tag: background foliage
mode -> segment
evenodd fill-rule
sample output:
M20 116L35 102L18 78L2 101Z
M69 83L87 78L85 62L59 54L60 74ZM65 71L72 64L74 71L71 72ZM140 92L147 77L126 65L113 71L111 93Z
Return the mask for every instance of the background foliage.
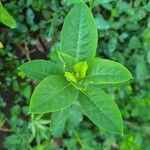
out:
M56 57L55 50L59 48L60 42L60 33L65 16L72 7L75 0L7 0L2 1L3 5L15 19L17 23L17 29L10 29L0 23L0 41L4 44L4 49L0 49L0 135L0 149L16 150L20 150L20 146L24 150L48 150L46 149L58 150L62 149L75 150L79 149L86 150L99 150L103 149L107 150L111 149L116 150L150 150L150 145L149 141L150 137L150 54L150 3L146 0L96 0L91 5L96 22L99 35L99 42L97 52L97 56L117 61L123 64L132 72L134 79L130 84L125 84L121 87L113 87L108 89L109 93L119 106L124 121L125 133L123 137L111 134L94 126L86 117L83 118L81 114L77 112L73 112L72 125L69 121L62 135L59 134L63 129L63 125L60 120L61 127L57 122L54 126L59 125L60 127L59 131L53 131L50 127L50 114L35 116L28 115L29 100L35 83L32 81L24 77L17 69L18 66L27 60L40 58L51 59L55 60ZM48 56L51 52L52 57Z

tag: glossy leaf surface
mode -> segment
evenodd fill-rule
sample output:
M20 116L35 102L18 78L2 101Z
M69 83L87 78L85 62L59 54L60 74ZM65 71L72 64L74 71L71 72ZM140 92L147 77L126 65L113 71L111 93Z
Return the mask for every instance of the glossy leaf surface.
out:
M79 100L82 107L84 111L86 116L96 125L105 129L108 131L113 133L122 135L123 133L123 127L122 118L119 110L117 106L110 96L106 94L103 90L94 88L88 87L85 93L81 92L79 95Z
M51 118L51 122L50 129L53 136L56 137L60 136L62 134L65 127L66 120L67 120L69 115L68 114L68 109L65 109L60 111L54 112L53 111Z
M56 76L52 75L54 76L49 76L42 80L35 89L32 95L29 108L29 112L34 113L42 113L53 112L61 110L66 108L69 106L76 100L78 92L71 84L71 83L67 81L64 77L60 76Z
M116 84L128 81L129 80L133 77L132 76L128 69L121 64L116 62L105 59L101 59L97 58L98 59L93 59L89 64L89 66L87 72L87 76L86 81L87 83L96 84Z
M62 52L74 58L78 61L81 61L88 60L94 57L96 52L97 44L97 31L95 22L93 17L91 11L85 3L81 2L74 6L65 19L64 24L62 30L61 42L62 46Z
M50 75L63 75L63 69L62 71L61 67L54 63L46 60L41 60L37 59L39 60L33 60L25 63L20 66L19 68L24 74L32 79L39 81L43 80L46 77Z
M13 29L17 27L16 21L15 20L8 12L3 6L0 1L0 22L9 27Z

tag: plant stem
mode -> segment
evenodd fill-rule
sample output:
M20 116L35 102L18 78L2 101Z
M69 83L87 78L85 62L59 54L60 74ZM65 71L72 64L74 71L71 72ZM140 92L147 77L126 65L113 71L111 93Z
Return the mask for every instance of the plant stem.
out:
M11 132L11 129L4 128L0 128L0 131L7 132Z

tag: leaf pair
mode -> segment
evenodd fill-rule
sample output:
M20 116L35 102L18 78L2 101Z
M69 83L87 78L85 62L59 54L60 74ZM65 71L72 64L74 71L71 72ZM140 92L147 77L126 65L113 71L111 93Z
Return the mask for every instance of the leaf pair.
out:
M98 126L103 128L113 133L119 134L123 135L123 125L121 115L118 108L110 96L100 89L101 85L107 85L105 86L114 85L120 83L125 82L131 79L132 77L131 73L122 65L116 62L104 59L94 58L96 52L97 42L97 32L95 23L94 19L90 10L86 4L81 2L74 6L65 19L62 31L61 42L62 46L60 52L58 52L58 56L63 64L64 68L59 64L44 60L36 60L28 62L20 66L20 70L22 70L25 74L31 78L40 82L35 89L32 95L29 110L32 113L43 113L52 112L57 113L57 115L63 117L62 112L66 110L69 106L73 105L77 100L82 108L84 113L92 122ZM53 120L56 115L52 115ZM67 121L64 118L63 121Z

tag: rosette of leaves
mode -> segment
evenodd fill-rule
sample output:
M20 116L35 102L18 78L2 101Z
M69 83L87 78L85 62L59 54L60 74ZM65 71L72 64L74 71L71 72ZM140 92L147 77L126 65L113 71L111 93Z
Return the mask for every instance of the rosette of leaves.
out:
M87 116L93 123L99 127L103 128L108 131L113 133L123 135L123 124L121 115L117 106L110 96L104 91L100 87L103 85L108 86L126 82L132 78L131 74L126 67L116 62L105 59L98 58L94 58L96 53L97 44L98 38L96 25L91 11L87 5L83 2L79 2L74 6L66 17L64 23L62 30L61 39L61 50L58 52L58 56L61 61L62 65L59 63L55 63L51 61L43 60L35 60L25 63L18 68L29 77L39 82L34 91L31 98L29 109L29 113L45 113L52 112L52 116L51 121L52 130L54 130L55 126L59 126L59 130L62 130L62 127L67 119L69 114L68 110L72 109L72 106L77 103L81 107L83 114Z

